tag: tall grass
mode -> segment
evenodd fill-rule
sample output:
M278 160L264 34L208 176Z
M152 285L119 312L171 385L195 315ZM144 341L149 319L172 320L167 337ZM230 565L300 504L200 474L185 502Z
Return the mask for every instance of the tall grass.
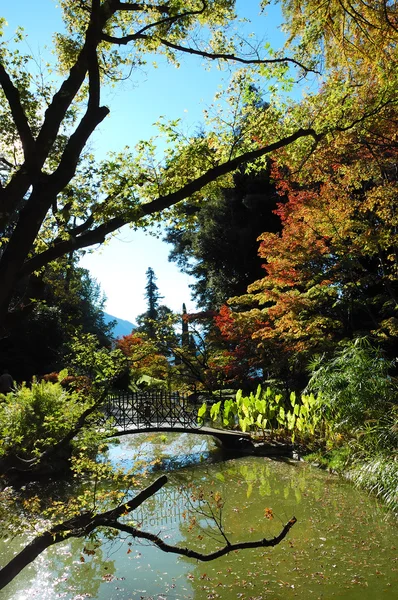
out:
M375 494L382 499L394 512L398 513L398 384L396 379L391 375L394 363L386 359L378 349L372 346L368 340L363 338L346 343L339 348L332 360L327 361L324 357L317 357L310 366L311 374L308 389L314 393L321 393L327 407L327 417L335 431L339 432L342 439L346 457L344 472L355 484Z
M384 455L379 455L373 458L369 457L367 460L363 461L354 462L351 467L346 473L346 476L358 486L370 492L375 494L384 501L387 506L398 516L398 453L395 457Z

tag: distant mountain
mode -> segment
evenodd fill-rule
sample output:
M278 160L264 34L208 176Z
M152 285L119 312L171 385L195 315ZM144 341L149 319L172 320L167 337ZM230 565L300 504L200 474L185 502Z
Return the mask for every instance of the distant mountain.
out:
M107 324L112 321L116 321L116 324L113 329L112 333L112 337L116 339L125 335L129 335L136 326L129 321L121 319L104 312L104 319Z

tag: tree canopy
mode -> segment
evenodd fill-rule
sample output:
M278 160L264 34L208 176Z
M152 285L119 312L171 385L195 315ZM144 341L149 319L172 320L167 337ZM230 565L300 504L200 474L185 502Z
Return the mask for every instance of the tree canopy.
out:
M40 376L63 369L65 358L69 353L71 339L77 334L94 334L103 346L110 345L112 324L106 325L104 318L103 307L105 300L98 283L92 278L87 270L77 266L77 260L72 256L65 256L47 266L40 277L33 277L27 289L22 285L18 285L11 301L27 303L28 307L24 313L24 318L16 321L8 335L0 338L0 364L5 365L17 381L30 381L33 376Z
M393 110L388 118L375 121L370 131L363 130L360 136L352 131L338 137L326 147L317 149L298 175L285 168L274 168L274 176L281 198L276 214L281 218L282 233L265 232L261 235L259 252L265 264L265 276L249 285L249 295L232 301L237 306L250 306L245 318L253 321L252 335L264 346L278 342L289 352L303 355L332 349L338 341L369 335L393 357L395 353L397 334L397 312L396 197L397 190L396 169L396 116Z
M60 256L101 242L123 225L146 226L152 219L165 218L165 211L187 199L203 202L212 192L212 183L230 174L240 165L255 161L294 143L296 156L304 158L314 142L318 143L333 131L351 129L392 102L391 82L374 91L372 101L360 106L361 90L353 94L355 82L332 79L325 83L321 95L315 94L296 107L273 96L267 109L249 96L255 80L280 81L282 86L291 86L290 67L305 75L313 65L302 63L292 49L291 56L265 48L247 45L240 55L238 42L228 35L227 27L235 18L235 2L227 0L151 3L133 3L116 0L73 2L66 0L60 3L66 30L55 34L54 43L58 58L59 72L53 83L45 86L31 59L3 38L0 49L1 120L2 124L0 214L2 238L0 261L0 313L3 324L18 282L26 286L29 277ZM225 107L214 117L208 116L203 136L187 138L176 130L176 124L159 123L169 143L163 161L155 160L156 150L153 139L139 143L134 153L126 149L98 162L86 147L90 137L111 110L101 103L101 93L108 82L114 83L145 62L148 53L165 55L168 60L178 62L183 56L195 55L224 64L228 61L243 68L234 75L225 95ZM23 307L20 301L11 307L14 314ZM346 99L343 110L341 99Z
M276 232L280 229L280 220L273 214L278 197L275 187L270 181L269 169L263 172L245 174L243 168L234 174L234 186L230 188L222 188L201 207L186 205L185 211L195 214L195 222L182 227L180 222L172 224L168 227L165 240L173 245L169 258L176 262L183 271L194 277L195 281L191 286L198 306L205 309L216 309L226 302L229 297L244 293L248 285L262 275L262 262L258 254L258 246L257 237L265 230Z

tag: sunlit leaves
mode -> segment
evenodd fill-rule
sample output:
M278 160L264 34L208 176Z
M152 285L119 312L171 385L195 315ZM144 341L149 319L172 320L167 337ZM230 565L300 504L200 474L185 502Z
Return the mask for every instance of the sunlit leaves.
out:
M397 224L395 207L396 177L392 164L396 158L394 110L388 109L391 121L384 120L381 115L358 132L341 133L334 136L333 143L319 146L298 173L288 175L287 167L273 170L282 198L277 210L283 227L281 235L265 232L260 238L259 252L265 263L266 276L249 287L250 296L242 298L242 306L251 301L259 304L263 314L263 325L253 332L254 337L265 343L279 340L287 350L294 348L302 353L312 349L327 348L331 341L357 331L367 330L388 344L394 336L394 306L396 302L397 263L394 249Z
M174 48L167 43L177 45L183 44L195 46L199 41L196 34L196 25L207 26L210 33L207 40L203 35L201 42L203 49L208 51L215 50L219 51L227 45L227 38L223 34L223 28L229 20L234 19L234 2L230 0L215 0L204 3L193 0L182 2L171 0L166 3L137 3L135 8L125 10L122 5L110 1L102 3L101 12L103 19L106 12L106 21L103 31L105 35L100 47L101 51L99 55L102 73L114 81L123 78L130 67L145 63L150 53L163 54L178 66L178 48ZM60 56L60 64L66 69L76 60L78 51L83 45L86 31L90 18L91 2L77 3L67 0L61 0L61 5L66 26L66 34L57 35L57 46Z
M81 334L75 336L70 345L71 353L69 359L69 364L74 368L76 373L89 376L92 381L101 387L101 383L105 388L109 384L125 369L126 361L120 349L116 348L111 350L100 346L98 339L94 334Z
M264 389L259 385L255 393L245 396L241 389L237 392L235 400L231 399L211 404L209 411L205 403L199 410L202 419L208 411L210 418L213 422L230 429L237 428L244 432L261 432L264 440L272 440L274 436L281 436L285 439L289 437L302 443L313 444L324 442L326 423L322 418L324 410L325 401L320 392L316 397L312 394L301 394L298 399L293 391L287 400L282 394L268 387Z
M297 41L297 47L302 55L316 56L319 62L325 61L327 67L343 67L352 72L353 63L357 61L368 73L386 70L389 71L396 59L397 21L397 10L394 3L382 2L362 2L358 0L334 0L327 2L319 0L281 0L287 23L286 28L293 40Z
M144 377L148 378L148 380L154 379L165 382L167 380L170 367L166 356L160 352L157 342L149 337L146 333L134 333L124 336L117 341L117 347L128 360L131 382L136 382Z
M15 392L5 397L0 407L0 420L1 436L3 443L0 447L0 452L2 456L12 453L18 453L22 456L29 458L39 453L46 447L52 444L69 430L70 426L75 423L82 410L81 397L75 392L69 392L62 387L60 383L40 382L35 381L29 389L25 384Z

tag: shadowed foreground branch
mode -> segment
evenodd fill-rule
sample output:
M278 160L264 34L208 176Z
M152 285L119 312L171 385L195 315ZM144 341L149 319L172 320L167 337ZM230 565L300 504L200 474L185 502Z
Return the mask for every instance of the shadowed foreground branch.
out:
M263 539L256 541L240 542L233 544L228 543L223 547L207 555L188 548L183 548L165 543L161 538L154 534L140 530L132 526L119 522L119 518L128 514L152 496L167 483L167 476L162 476L142 491L130 501L116 508L97 515L87 512L57 525L33 539L29 544L6 565L0 569L0 589L6 587L25 567L31 563L47 548L72 537L83 537L89 534L98 527L106 527L125 532L136 538L145 539L152 542L164 552L177 554L203 561L210 561L236 550L274 546L282 541L296 521L295 516L285 525L279 535L271 539Z

